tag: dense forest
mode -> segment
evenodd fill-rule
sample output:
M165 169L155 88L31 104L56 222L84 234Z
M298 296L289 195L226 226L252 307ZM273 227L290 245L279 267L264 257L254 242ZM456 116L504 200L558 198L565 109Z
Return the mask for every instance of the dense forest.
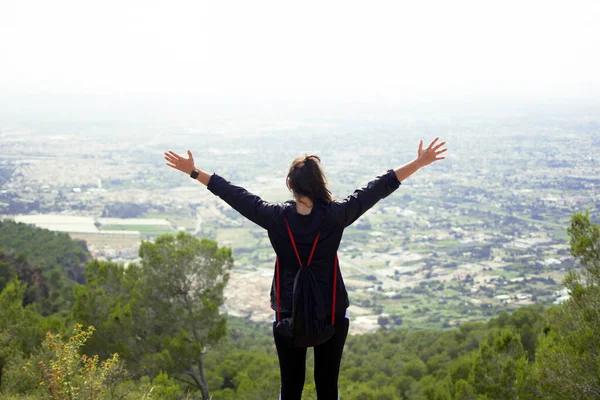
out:
M71 240L69 236L8 221L0 221L0 399L146 399L261 400L278 398L279 370L270 327L222 315L223 292L233 265L232 250L207 239L198 239L186 233L159 236L154 242L143 242L139 252L141 262L127 265L91 259L85 244ZM600 399L600 225L592 223L588 213L576 213L567 228L573 257L579 261L580 268L570 271L564 282L572 297L562 305L547 309L540 306L523 307L511 314L503 313L485 323L465 323L457 328L434 331L398 329L348 337L340 374L340 395L342 399L421 399L434 400L473 399ZM316 399L310 357L303 399Z

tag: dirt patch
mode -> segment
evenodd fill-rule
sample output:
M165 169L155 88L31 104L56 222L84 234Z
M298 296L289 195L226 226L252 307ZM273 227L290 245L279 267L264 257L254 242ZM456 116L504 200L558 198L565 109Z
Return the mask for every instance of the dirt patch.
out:
M364 289L373 287L375 285L371 282L358 280L350 279L344 279L345 286L348 288L357 289Z
M273 275L272 270L261 270L257 271L238 271L230 273L230 279L225 291L226 298L224 307L228 314L248 319L254 322L264 322L265 324L273 322L274 312L270 307L270 292ZM350 334L361 334L373 332L380 328L377 322L378 315L368 315L371 311L364 308L353 305L349 308L350 320ZM359 281L352 281L363 287L371 287L372 283Z
M272 271L263 271L241 272L232 272L227 286L225 290L225 308L230 315L248 318L252 321L257 322L268 322L272 321L274 313L270 307L270 290L273 276Z
M361 316L355 316L350 315L350 327L349 334L361 334L372 333L376 331L380 328L379 324L377 322L379 316L375 315Z

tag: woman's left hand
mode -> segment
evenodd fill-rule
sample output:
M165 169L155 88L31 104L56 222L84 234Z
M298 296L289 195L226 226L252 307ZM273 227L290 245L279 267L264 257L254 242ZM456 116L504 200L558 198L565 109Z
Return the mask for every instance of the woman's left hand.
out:
M429 145L427 148L423 149L423 141L421 140L419 144L418 150L418 154L417 159L421 167L426 166L436 161L445 159L445 156L440 155L447 151L447 148L441 148L447 143L444 141L436 145L436 142L440 139L437 136Z
M188 158L185 158L170 150L164 153L164 157L168 164L166 165L183 172L189 175L195 168L194 160L191 151L187 149Z

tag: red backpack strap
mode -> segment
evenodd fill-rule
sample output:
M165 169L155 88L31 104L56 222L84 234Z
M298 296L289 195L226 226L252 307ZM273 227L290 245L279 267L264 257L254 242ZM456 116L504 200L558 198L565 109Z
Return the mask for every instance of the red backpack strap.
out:
M289 237L298 260L300 266L303 267L294 238L289 224L287 218L285 218L285 221ZM320 237L320 231L319 231L313 243L313 244L309 258L307 264L307 266L309 266L312 260L313 255L316 248L317 243Z
M285 221L288 233L290 239L294 250L298 260L300 266L302 267L303 265L300 258L295 242L290 226L288 222L287 218L285 218Z
M320 232L319 232L316 237L313 244L309 258L307 265L308 266L311 264L312 258L318 241L320 236Z
M276 260L276 288L277 308L277 322L281 321L280 314L280 282L281 284L280 278L279 263L279 259L277 255Z
M332 307L332 320L331 325L334 326L335 322L336 305L337 289L337 276L338 262L339 264L337 253L336 254L334 263L333 280L333 286Z

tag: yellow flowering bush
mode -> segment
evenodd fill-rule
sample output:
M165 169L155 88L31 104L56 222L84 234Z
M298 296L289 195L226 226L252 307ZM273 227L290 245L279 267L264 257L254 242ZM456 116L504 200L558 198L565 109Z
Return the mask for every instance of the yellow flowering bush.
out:
M84 399L88 400L101 399L107 390L110 377L118 372L119 357L116 352L110 359L100 362L97 355L90 357L84 354L80 355L79 350L91 336L95 329L91 326L84 330L82 324L76 324L73 329L73 336L64 341L60 334L47 333L42 345L48 355L48 359L36 362L37 364L30 360L24 368L27 373L39 378L39 385L45 388L49 399Z

